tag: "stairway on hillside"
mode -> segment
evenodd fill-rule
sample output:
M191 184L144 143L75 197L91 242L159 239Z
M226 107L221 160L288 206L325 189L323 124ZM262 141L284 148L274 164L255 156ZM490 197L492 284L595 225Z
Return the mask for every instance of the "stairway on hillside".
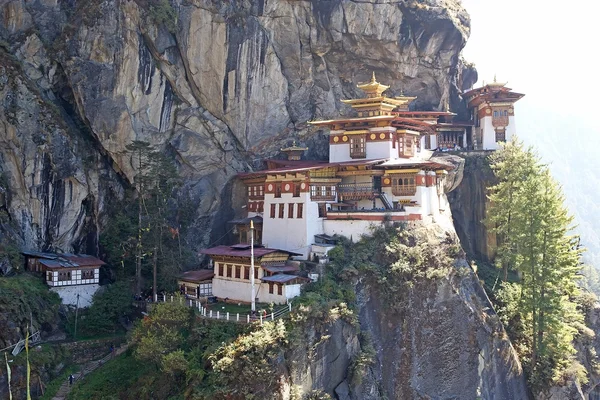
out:
M129 344L125 343L115 350L115 351L108 354L102 358L98 360L89 361L89 362L83 365L79 372L73 374L74 378L74 383L82 379L87 375L106 363L111 359L117 357L128 349ZM65 400L67 397L73 386L69 384L68 378L62 385L52 399L53 400Z

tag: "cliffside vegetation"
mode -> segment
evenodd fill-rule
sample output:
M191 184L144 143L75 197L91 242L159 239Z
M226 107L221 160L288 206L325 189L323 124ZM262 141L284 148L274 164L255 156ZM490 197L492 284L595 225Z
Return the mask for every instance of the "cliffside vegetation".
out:
M575 359L574 337L586 332L581 308L576 301L580 293L577 285L578 273L581 269L579 239L570 234L573 219L566 210L561 189L552 178L547 167L542 164L531 148L524 148L522 142L515 140L490 157L492 166L499 183L491 188L488 222L493 227L499 239L496 262L503 271L503 282L495 295L500 305L499 313L512 339L527 373L529 382L534 392L538 392L551 384L564 383L566 379L574 376L585 384L586 380L585 370ZM515 271L520 278L515 282L508 282L508 271Z
M0 349L15 343L20 339L24 339L27 326L33 326L34 331L41 330L48 332L53 330L58 319L58 308L61 300L56 293L50 292L46 286L39 277L28 274L22 274L11 278L0 277L0 325Z
M176 198L182 194L178 192L181 182L172 160L145 141L133 141L124 154L136 168L137 173L134 179L135 192L131 191L122 202L112 205L114 213L100 237L100 241L106 260L112 267L112 276L124 280L134 279L135 285L135 294L148 293L149 283L153 281L153 274L156 270L158 290L175 290L175 277L182 267L191 264L195 258L185 240L182 244L181 234L185 236L190 220L190 203L177 207Z
M298 370L306 372L305 357L335 357L326 348L338 340L352 348L347 355L336 357L348 359L341 367L341 380L347 379L351 387L356 388L371 378L370 368L374 365L376 353L367 330L363 331L359 318L361 302L357 297L357 285L368 284L388 300L387 308L378 311L387 314L408 310L413 286L429 282L434 283L451 275L452 264L462 253L455 238L434 232L423 226L391 225L384 229L377 229L356 244L340 237L340 244L331 254L333 261L327 265L319 281L308 285L300 298L294 300L291 318L258 325L242 325L201 319L178 301L156 305L148 317L138 323L131 336L133 351L118 358L76 388L74 398L96 399L108 394L102 387L124 398L166 398L177 395L192 399L273 399L285 392L294 399L328 399L339 382L331 382L328 389L316 381L307 387L296 374ZM123 370L122 364L145 373L127 377L127 385L113 382L117 377L108 370ZM351 337L345 339L338 337L337 323L347 328Z

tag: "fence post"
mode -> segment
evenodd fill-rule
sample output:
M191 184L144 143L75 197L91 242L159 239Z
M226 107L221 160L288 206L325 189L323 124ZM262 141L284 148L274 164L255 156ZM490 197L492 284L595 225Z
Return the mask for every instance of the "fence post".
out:
M248 313L247 318L247 323L250 323L250 316Z
M197 301L198 310L201 314L201 304L202 303L198 302Z
M262 313L260 315L260 324L262 325L263 324L263 320Z
M236 321L239 322L239 313L237 313L237 317Z
M154 294L154 301L155 303L158 302L158 294Z
M210 310L210 312L209 317L212 318L212 310Z
M219 319L220 317L220 311L217 311L216 318Z
M173 302L173 295L171 295L171 302Z
M273 322L274 318L274 314L272 311L271 315L271 319Z
M292 310L292 304L290 303L288 303L289 308L289 312L293 311Z
M226 315L226 320L229 321L229 312L227 312Z
M189 301L189 306L192 307L193 303L191 299Z

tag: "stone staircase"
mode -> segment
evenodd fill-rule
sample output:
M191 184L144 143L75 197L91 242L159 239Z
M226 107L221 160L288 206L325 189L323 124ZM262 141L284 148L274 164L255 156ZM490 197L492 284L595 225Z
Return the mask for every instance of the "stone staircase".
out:
M123 353L127 350L129 345L126 343L113 351L102 358L98 360L94 360L87 363L82 366L79 372L73 374L74 378L74 383L82 379L87 375L106 363L111 359L114 358ZM61 386L55 395L51 400L65 400L67 397L72 387L67 379Z

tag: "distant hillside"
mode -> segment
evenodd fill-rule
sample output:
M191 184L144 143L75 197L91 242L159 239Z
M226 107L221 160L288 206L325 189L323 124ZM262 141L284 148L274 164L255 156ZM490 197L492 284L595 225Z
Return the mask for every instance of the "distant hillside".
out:
M600 269L600 203L597 198L600 193L600 166L596 161L600 147L600 137L594 133L596 128L587 125L576 116L548 114L544 109L527 109L519 108L519 114L527 113L527 120L519 124L522 119L517 120L517 130L521 138L527 143L534 146L545 161L550 164L553 175L563 186L567 204L576 220L576 232L581 235L582 244L588 249L584 256L584 260ZM540 132L539 125L550 126L548 130Z

